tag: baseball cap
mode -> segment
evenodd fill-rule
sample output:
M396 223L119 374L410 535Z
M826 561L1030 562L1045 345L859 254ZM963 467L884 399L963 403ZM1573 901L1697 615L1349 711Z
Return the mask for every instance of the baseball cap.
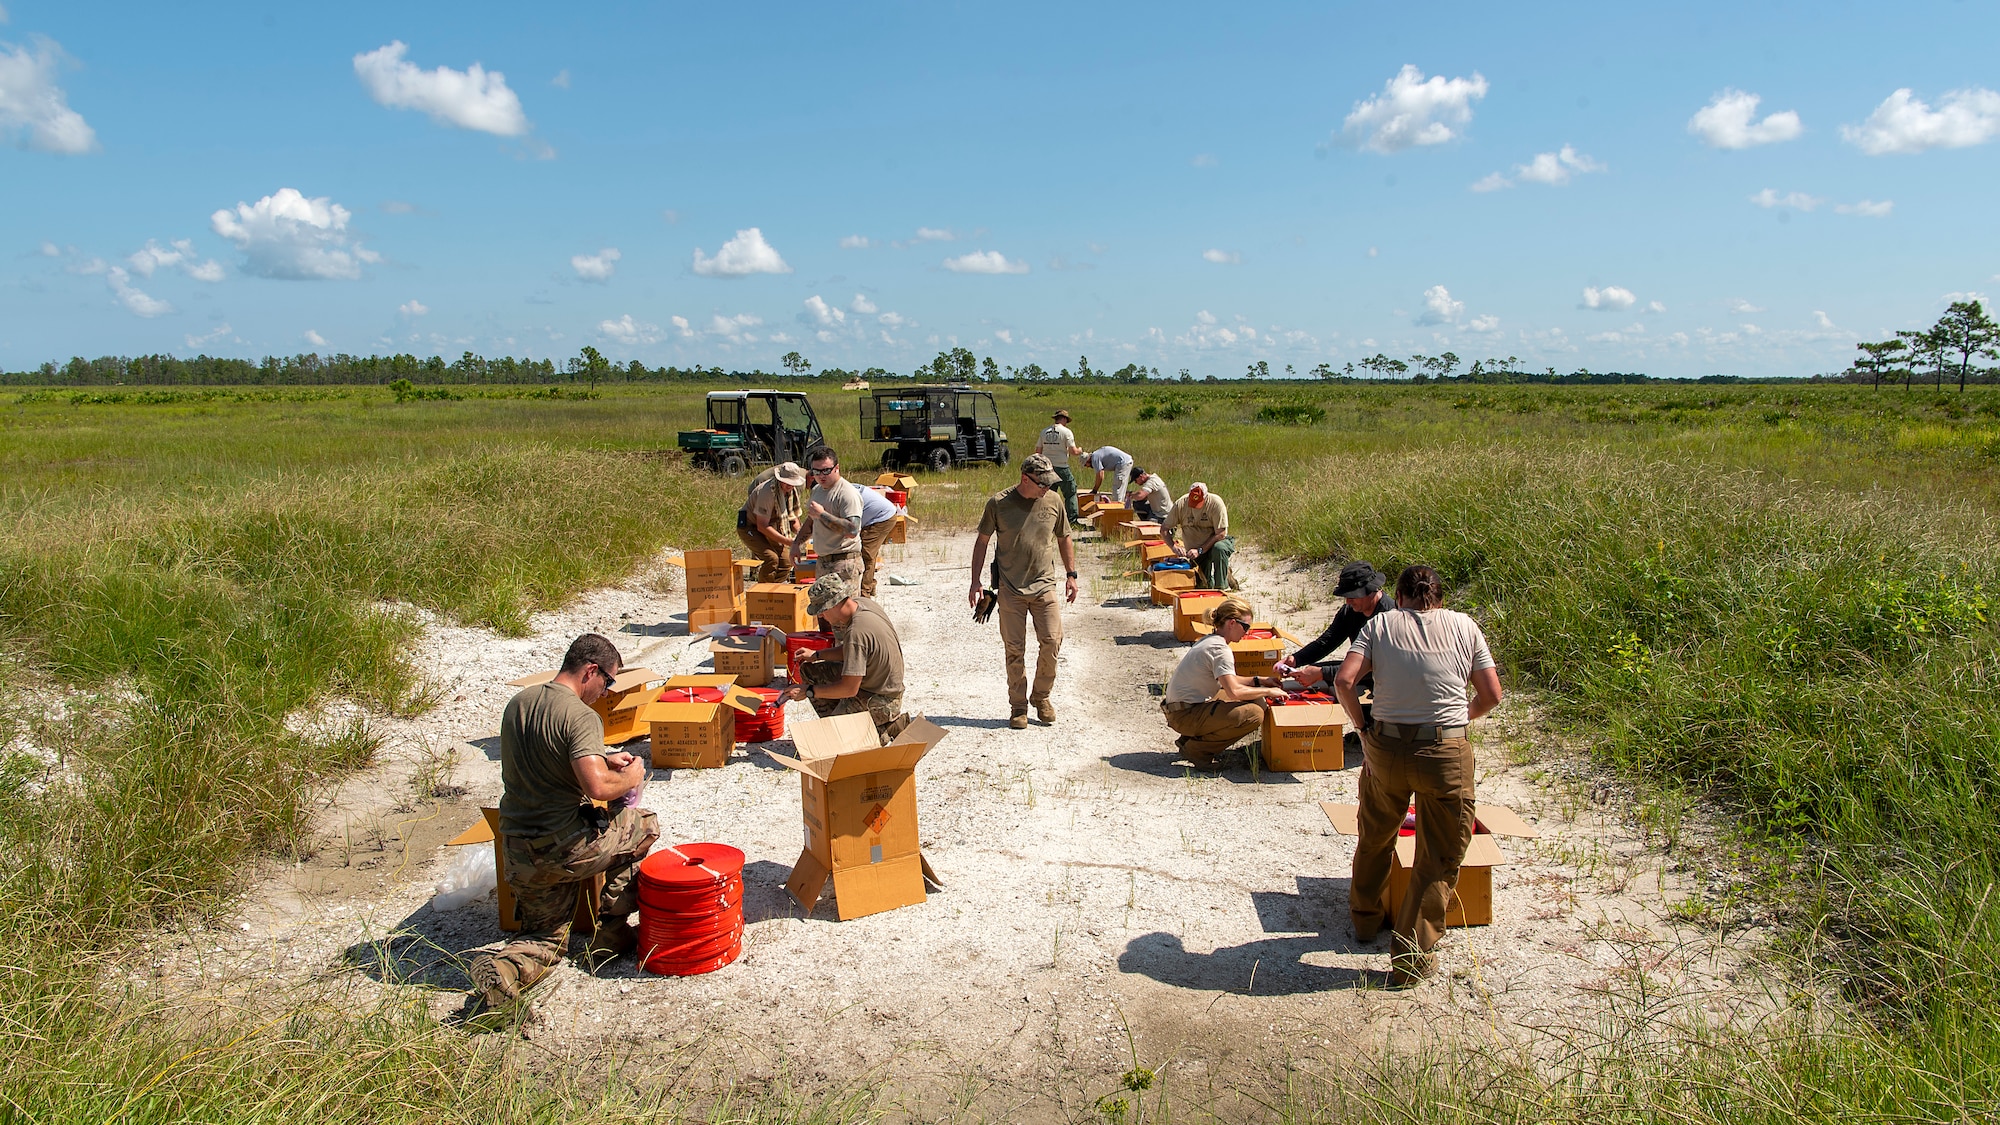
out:
M1043 454L1035 453L1024 458L1021 465L1022 474L1046 487L1055 485L1061 480L1049 458Z
M838 574L830 573L817 578L808 590L808 612L816 617L853 597L853 592L846 579Z

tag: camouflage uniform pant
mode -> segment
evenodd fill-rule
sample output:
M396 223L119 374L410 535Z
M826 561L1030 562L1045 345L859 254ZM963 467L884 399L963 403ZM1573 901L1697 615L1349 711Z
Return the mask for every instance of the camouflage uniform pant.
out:
M532 846L525 840L508 839L505 852L507 878L514 892L521 928L517 936L492 957L495 962L511 962L517 987L524 988L538 980L565 955L579 895L599 873L606 877L603 890L594 906L599 919L621 922L637 908L636 868L660 835L655 812L629 807L612 814L605 810L585 808L585 830L572 838Z
M814 698L810 701L817 715L822 718L858 713L870 714L878 734L885 742L901 729L896 722L902 715L902 694L890 695L858 691L855 696L841 699ZM842 677L841 663L829 660L810 660L800 663L801 678L805 683L822 686L839 682Z
M816 570L816 576L824 576L830 574L838 574L846 581L851 591L859 591L864 576L865 566L863 553L858 549L850 554L836 558L820 557Z

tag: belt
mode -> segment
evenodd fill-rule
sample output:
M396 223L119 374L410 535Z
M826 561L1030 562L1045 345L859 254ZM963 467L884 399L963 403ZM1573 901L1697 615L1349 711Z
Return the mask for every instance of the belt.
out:
M1161 706L1162 710L1169 714L1182 712L1202 705L1198 703L1178 702L1163 702Z
M1422 741L1461 738L1465 737L1469 728L1465 725L1445 726L1430 724L1399 724L1375 719L1371 728L1377 733L1400 739Z
M524 839L519 842L530 848L542 848L556 845L586 835L589 827L585 826L568 833L560 834L552 834L530 839Z
M846 559L860 556L863 552L858 548L850 551L828 554L818 556L818 562L836 562Z

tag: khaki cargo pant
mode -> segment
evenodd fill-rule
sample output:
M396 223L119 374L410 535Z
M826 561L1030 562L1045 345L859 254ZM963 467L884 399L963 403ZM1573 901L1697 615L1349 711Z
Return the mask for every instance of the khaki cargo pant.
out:
M514 892L521 929L492 959L497 962L512 962L517 987L524 988L537 980L565 956L580 888L587 888L595 875L604 874L605 883L595 909L599 918L620 921L637 909L636 868L660 835L656 814L648 809L625 808L612 815L605 810L585 808L585 830L572 838L535 847L523 840L508 839L505 854L507 878Z
M1265 709L1262 704L1254 701L1238 702L1216 700L1197 704L1162 704L1167 725L1183 737L1178 743L1182 752L1194 759L1211 759L1246 735L1258 731L1262 725Z
M1377 933L1393 907L1392 963L1416 974L1445 931L1445 919L1474 826L1474 755L1466 738L1420 740L1387 736L1378 726L1363 732L1364 765L1359 778L1358 839L1350 888L1350 912L1357 936ZM1399 905L1384 902L1397 835L1414 794L1416 805L1415 859L1407 893Z
M756 573L756 582L791 582L793 569L787 547L780 547L771 543L767 537L760 535L753 527L739 527L738 532L739 538L751 554L761 564Z
M1063 634L1061 615L1061 586L1039 597L1027 597L1012 593L1003 584L998 593L996 612L1004 648L1011 714L1026 714L1029 704L1048 701L1054 682ZM1031 619L1037 640L1037 660L1032 689L1028 681L1025 662L1027 631Z
M860 587L861 596L874 597L877 589L877 569L879 557L893 530L896 522L894 518L863 528L860 537L863 560L863 572Z
M902 694L889 695L859 691L855 696L841 699L827 699L813 698L810 702L816 714L821 718L857 713L868 713L874 722L879 736L886 743L892 729L902 714ZM837 683L843 678L842 663L829 660L806 660L800 664L801 680L808 684L823 685Z

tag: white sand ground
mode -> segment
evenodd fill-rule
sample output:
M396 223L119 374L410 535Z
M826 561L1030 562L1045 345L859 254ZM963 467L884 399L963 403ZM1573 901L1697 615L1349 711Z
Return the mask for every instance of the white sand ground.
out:
M1171 759L1172 740L1148 691L1178 656L1166 610L1142 604L1136 583L1112 577L1128 555L1084 538L1085 593L1066 615L1056 725L1010 731L996 627L973 625L965 606L970 535L892 546L884 570L922 581L880 590L909 657L907 704L950 731L918 769L922 840L948 887L920 906L839 923L829 898L805 915L782 889L802 841L797 776L741 745L725 769L656 771L645 795L671 841L724 841L746 852L747 952L724 971L688 979L652 977L625 960L594 977L574 968L526 1033L558 1052L613 1047L637 1066L705 1066L752 1079L852 1080L863 1075L916 1092L950 1090L1018 1116L1063 1116L1109 1090L1135 1055L1185 1089L1264 1084L1282 1072L1439 1035L1544 1042L1550 1029L1593 1027L1617 995L1706 1009L1710 1018L1745 1018L1764 1007L1748 933L1722 939L1671 923L1665 909L1698 881L1622 824L1617 808L1531 781L1539 734L1519 699L1476 728L1482 799L1508 804L1541 828L1541 841L1505 843L1513 863L1496 871L1496 924L1453 931L1441 948L1442 976L1406 993L1382 990L1387 944L1358 945L1345 918L1352 839L1334 835L1316 802L1353 799L1356 772L1251 775L1238 755L1222 774L1191 773ZM461 1009L464 953L499 941L492 899L442 915L427 905L450 838L499 796L496 725L514 676L554 666L572 636L591 629L615 638L628 660L668 674L700 668L706 646L688 644L674 572L658 565L621 587L588 592L517 640L439 623L429 629L416 662L445 685L444 704L414 721L375 720L387 739L380 764L327 795L318 850L297 864L271 863L234 917L200 930L161 937L152 971L199 961L218 995L325 988L349 1005L388 995L415 997L445 1020ZM1318 632L1333 609L1325 575L1275 571L1246 551L1237 572L1261 613L1306 636ZM458 799L416 800L409 779L444 764Z

